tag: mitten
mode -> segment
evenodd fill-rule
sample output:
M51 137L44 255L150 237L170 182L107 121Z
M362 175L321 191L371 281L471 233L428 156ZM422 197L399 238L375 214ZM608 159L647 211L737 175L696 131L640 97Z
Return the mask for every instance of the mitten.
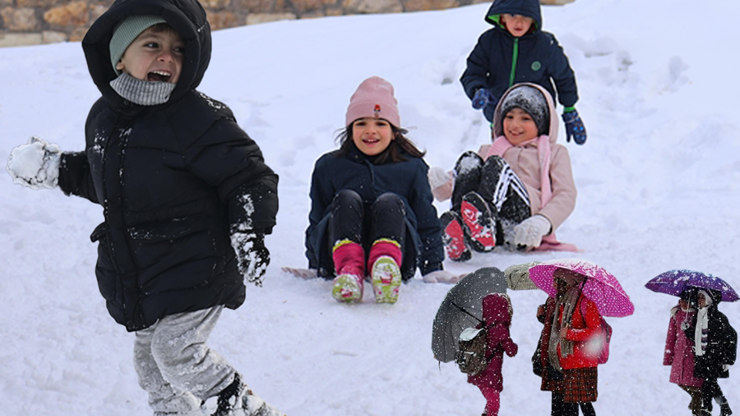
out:
M428 178L433 195L438 201L444 201L451 198L453 183L451 174L438 167L433 167L429 169Z
M35 137L30 137L28 144L18 146L13 149L8 159L6 168L15 183L34 189L50 188L56 188L58 181L60 160L61 152L58 146L54 144L50 144L43 140Z
M531 280L529 274L529 268L538 264L541 262L534 261L527 263L514 265L510 266L504 270L504 274L509 289L514 290L534 290L538 288Z
M527 249L539 247L541 243L542 237L549 233L551 228L551 224L547 218L541 215L533 215L514 227L514 234L515 232L514 243L518 248Z
M472 107L478 110L483 108L487 106L487 105L495 100L495 98L491 92L484 88L481 88L476 91L472 100Z
M577 111L573 110L574 111L562 113L562 118L565 124L566 140L568 143L572 137L575 143L582 146L587 140L587 134L583 123Z
M262 286L262 279L270 262L270 254L264 243L264 234L253 232L235 232L231 234L231 244L236 254L238 270L249 282L253 282L258 286Z
M430 272L422 276L424 283L457 283L460 279L461 276L453 274L447 271L443 270L439 270Z

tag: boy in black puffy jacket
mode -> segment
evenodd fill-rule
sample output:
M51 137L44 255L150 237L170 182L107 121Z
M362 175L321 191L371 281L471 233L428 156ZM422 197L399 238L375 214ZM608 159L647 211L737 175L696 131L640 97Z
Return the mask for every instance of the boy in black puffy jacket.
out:
M36 188L60 187L65 194L81 196L103 207L104 220L90 237L98 243L97 280L110 315L136 335L134 351L135 369L155 415L202 416L201 404L208 398L217 397L218 407L213 415L279 415L277 410L249 391L239 375L222 357L205 344L224 307L237 309L245 300L244 277L260 285L270 258L263 238L273 230L278 207L276 174L266 165L258 145L239 127L229 107L196 91L209 62L211 51L210 29L204 9L197 0L118 0L92 25L82 43L90 72L102 95L87 115L85 151L62 153L58 147L36 138L12 151L7 168L17 183Z

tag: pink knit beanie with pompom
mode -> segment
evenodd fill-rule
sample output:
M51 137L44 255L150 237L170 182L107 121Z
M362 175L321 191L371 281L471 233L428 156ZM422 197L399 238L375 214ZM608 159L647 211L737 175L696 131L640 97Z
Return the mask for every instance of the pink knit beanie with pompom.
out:
M352 96L346 114L346 125L348 126L357 119L369 117L372 118L381 118L386 120L396 127L400 127L400 117L397 105L397 101L394 96L394 88L389 82L377 76L373 76L363 81Z

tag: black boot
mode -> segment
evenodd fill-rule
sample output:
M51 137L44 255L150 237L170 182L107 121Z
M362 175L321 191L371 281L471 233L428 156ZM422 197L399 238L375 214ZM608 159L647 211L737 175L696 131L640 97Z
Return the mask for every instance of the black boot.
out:
M241 381L241 377L237 372L232 383L219 393L217 401L218 406L216 412L211 416L230 416L234 414L234 410L242 407L240 403L246 386Z

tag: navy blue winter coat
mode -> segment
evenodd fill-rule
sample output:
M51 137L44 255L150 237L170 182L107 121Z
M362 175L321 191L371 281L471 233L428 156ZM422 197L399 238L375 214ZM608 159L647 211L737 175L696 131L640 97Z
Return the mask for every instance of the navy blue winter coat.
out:
M444 258L444 251L441 235L441 225L435 208L432 203L433 198L427 178L428 166L423 159L404 154L407 160L395 163L375 164L355 147L351 145L351 152L341 156L335 151L323 155L316 161L312 177L310 195L312 205L305 237L306 253L309 263L309 268L317 269L320 276L330 278L335 275L328 237L328 222L331 214L330 209L333 198L340 190L351 189L358 193L368 208L382 193L390 192L399 196L405 205L407 234L402 271L403 279L407 280L413 277L417 266L423 275L441 269Z
M241 224L257 232L271 233L277 212L277 175L265 164L258 145L239 127L228 107L195 91L209 62L211 51L210 30L204 9L197 0L118 0L93 25L82 42L91 75L102 94L89 113L85 128L86 151L63 154L61 162L59 184L63 192L86 198L103 206L104 222L95 229L90 239L98 242L97 281L110 315L130 331L140 330L171 314L201 310L218 305L235 308L244 302L245 288L230 242L230 228ZM110 62L108 44L115 24L133 13L161 15L185 40L185 52L181 78L166 104L147 107L133 104L117 94L108 83L117 76Z
M495 0L484 19L495 27L482 34L467 60L467 66L460 80L466 93L471 99L479 88L487 88L498 100L508 88L517 83L530 82L540 85L549 91L551 95L565 107L574 106L578 99L576 80L567 58L553 34L542 30L542 20L539 0ZM505 13L530 17L535 21L533 30L519 38L515 38L499 23L500 15ZM484 114L488 121L493 121L493 114L497 100L484 107Z

